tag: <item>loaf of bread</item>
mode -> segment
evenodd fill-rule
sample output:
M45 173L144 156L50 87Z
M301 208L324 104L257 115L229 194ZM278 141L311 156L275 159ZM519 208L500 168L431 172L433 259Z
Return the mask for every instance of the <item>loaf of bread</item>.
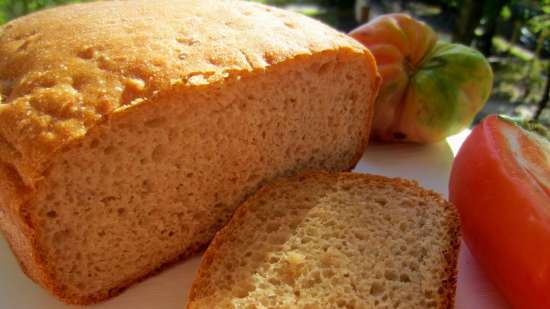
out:
M66 6L39 12L8 23L0 32L0 226L26 274L66 302L84 304L101 301L167 265L196 252L205 246L243 200L264 182L281 175L290 175L306 169L349 170L359 159L367 141L379 79L373 58L367 50L347 36L304 16L263 5L246 2L209 0L194 1L158 0L100 2Z
M436 194L421 188L411 181L364 174L350 174L307 173L290 179L283 179L269 184L246 201L237 211L229 223L217 234L205 254L189 295L188 309L286 308L301 309L334 308L405 309L453 309L454 305L460 225L455 208Z

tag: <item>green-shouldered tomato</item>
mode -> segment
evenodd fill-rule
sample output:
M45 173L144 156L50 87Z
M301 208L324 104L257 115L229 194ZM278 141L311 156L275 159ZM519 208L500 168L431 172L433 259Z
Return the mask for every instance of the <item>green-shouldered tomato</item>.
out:
M424 23L416 20L405 14L388 14L379 17L351 32L350 35L368 47L375 57L383 82L377 99L372 134L375 139L386 141L402 141L423 143L439 141L450 135L457 133L469 125L488 99L492 88L493 74L490 66L483 55L476 50L462 45L438 41L436 33Z

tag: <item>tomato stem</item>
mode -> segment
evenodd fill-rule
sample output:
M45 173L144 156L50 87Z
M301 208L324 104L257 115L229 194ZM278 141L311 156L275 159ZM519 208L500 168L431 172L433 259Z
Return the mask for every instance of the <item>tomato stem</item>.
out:
M406 73L409 80L415 76L417 69L413 63L412 63L411 59L407 56L408 57L405 57L403 61L404 69Z

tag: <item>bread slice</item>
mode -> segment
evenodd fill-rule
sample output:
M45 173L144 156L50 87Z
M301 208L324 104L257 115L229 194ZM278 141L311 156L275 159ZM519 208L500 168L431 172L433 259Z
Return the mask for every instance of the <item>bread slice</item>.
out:
M349 37L307 17L259 4L236 1L135 0L131 1L110 1L71 5L39 12L5 24L0 33L0 227L28 275L66 302L85 304L105 299L166 265L196 252L205 246L243 200L262 183L281 175L290 175L306 169L347 170L355 165L367 142L379 79L373 58L366 49Z
M334 308L377 308L398 309L453 308L457 270L457 258L459 247L459 221L455 208L436 193L422 189L415 182L372 175L346 173L334 174L315 172L273 182L248 199L237 211L229 223L217 234L204 256L189 295L188 309L246 309L287 308L295 309Z

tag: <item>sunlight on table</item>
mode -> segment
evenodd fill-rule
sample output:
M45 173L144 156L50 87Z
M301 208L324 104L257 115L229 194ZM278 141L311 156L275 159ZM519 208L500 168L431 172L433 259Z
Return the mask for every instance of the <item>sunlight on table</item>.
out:
M452 152L454 157L456 157L456 155L462 144L472 131L470 129L466 129L455 135L450 136L446 139L447 143L451 149Z

